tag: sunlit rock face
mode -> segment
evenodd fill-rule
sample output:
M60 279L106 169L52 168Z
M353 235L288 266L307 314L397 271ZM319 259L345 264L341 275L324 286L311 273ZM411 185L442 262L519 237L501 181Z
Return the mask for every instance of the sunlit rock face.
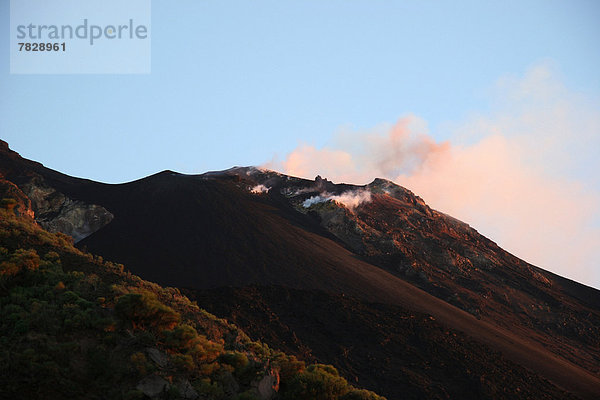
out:
M4 179L0 177L0 200L5 201L11 200L15 202L11 206L16 215L21 216L27 216L34 219L34 211L33 211L30 199L13 183L9 181Z
M39 179L34 178L29 182L22 185L22 188L31 201L32 207L36 215L36 221L46 229L52 232L61 232L73 237L74 241L77 242L90 235L109 223L114 217L109 211L99 205L91 204L87 204L81 201L74 200L57 191L53 188L47 186Z

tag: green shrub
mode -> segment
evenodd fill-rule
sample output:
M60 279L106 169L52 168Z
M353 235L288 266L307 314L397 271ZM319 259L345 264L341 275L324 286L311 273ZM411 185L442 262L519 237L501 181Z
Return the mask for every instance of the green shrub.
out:
M175 369L179 371L190 372L195 369L195 364L192 356L178 353L171 355L171 360L173 365Z
M170 347L176 350L183 351L190 349L195 341L198 337L198 334L195 328L189 325L179 325L171 331L166 333L166 344Z
M225 394L222 387L216 382L211 382L210 378L203 378L193 383L194 388L196 389L198 393L202 393L206 398L213 399L219 399L224 398Z
M127 392L124 397L124 400L140 400L147 399L145 395L142 391L135 389Z
M335 400L350 391L351 389L346 380L339 376L338 372L331 366L319 364L315 364L309 366L306 370L293 377L287 386L287 390L283 398L291 400L302 399L325 400Z
M0 200L0 207L1 207L8 210L13 210L17 204L17 202L15 199L11 198L4 198Z
M247 391L242 393L237 396L236 400L260 400L260 397L252 391L250 390Z
M219 359L220 362L226 364L231 365L237 372L241 371L249 365L249 360L246 354L235 351L230 351L221 355Z
M138 328L143 329L149 328L164 329L173 329L180 320L180 315L176 311L160 302L153 293L130 293L124 295L119 298L115 306L115 311L118 316L125 321L131 322L134 329Z
M340 400L385 400L385 398L378 395L370 391L366 390L357 389L354 389L340 397Z
M145 355L141 352L136 352L131 355L129 359L132 365L135 370L140 376L144 376L148 373L148 369L150 365Z
M34 271L38 269L40 265L40 258L35 250L31 249L27 250L21 249L17 249L10 257L8 260L0 263L0 276L11 277L9 276L14 276L23 271Z
M191 356L196 363L213 363L224 351L222 344L208 340L204 335L199 335L194 327L187 325L179 325L172 330L165 332L165 343L172 349Z
M274 366L279 368L279 373L281 384L284 385L288 382L295 376L301 372L305 369L305 363L299 360L293 355L289 356L283 353L277 353L274 357L272 363Z

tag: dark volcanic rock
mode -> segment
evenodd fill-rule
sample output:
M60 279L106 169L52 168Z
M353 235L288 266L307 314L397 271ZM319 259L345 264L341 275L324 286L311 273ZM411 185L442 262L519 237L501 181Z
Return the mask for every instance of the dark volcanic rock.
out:
M110 212L101 206L72 199L59 191L51 183L47 182L45 176L48 171L41 164L35 163L22 159L19 154L9 149L7 143L0 140L0 175L17 183L18 187L27 197L28 205L23 207L29 207L35 214L36 221L45 229L51 232L61 232L71 236L77 242L95 232L110 222L113 216ZM50 170L50 177L62 175Z
M402 307L385 304L364 302L356 298L313 291L271 286L266 287L225 288L201 291L188 291L189 296L196 299L199 305L214 314L226 318L242 328L254 338L301 358L335 365L349 381L384 395L389 399L560 399L575 398L506 359L498 353L455 330L447 328L428 315L412 312Z
M431 398L446 398L453 392L467 398L462 386L470 388L481 398L505 397L538 398L562 398L560 390L544 382L543 378L581 397L596 398L600 390L600 379L595 375L600 369L600 292L557 276L514 257L464 223L431 209L410 191L383 179L364 186L335 184L325 179L305 180L255 168L238 168L199 175L185 175L167 171L126 184L110 185L65 176L5 150L0 152L0 173L21 188L40 178L35 190L46 193L37 204L63 204L59 209L69 208L68 198L75 204L98 205L114 216L112 221L79 242L79 246L126 265L132 272L160 283L198 291L199 300L206 289L237 299L233 303L222 297L222 315L228 315L276 347L288 347L301 356L331 362L366 386L393 388L395 384ZM345 355L359 361L360 371L345 364ZM272 285L285 288L270 292ZM248 286L255 288L248 294L243 289ZM235 287L234 293L222 287ZM460 385L452 385L452 376ZM430 315L435 324L427 322Z

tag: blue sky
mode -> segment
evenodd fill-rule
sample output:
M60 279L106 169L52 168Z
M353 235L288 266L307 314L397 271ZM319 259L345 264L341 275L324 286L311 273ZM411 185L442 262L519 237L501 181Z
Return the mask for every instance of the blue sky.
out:
M189 173L268 163L285 171L312 176L318 172L333 179L365 180L381 174L408 186L436 208L463 219L517 255L566 276L600 287L600 269L595 256L600 240L600 1L550 1L244 1L152 0L151 73L146 75L10 75L9 70L9 0L0 1L0 29L5 37L0 43L0 137L23 156L68 174L113 183L133 180L166 169ZM372 149L373 140L384 150L388 133L401 131L407 117L424 134L413 142L437 151L422 159L422 169L413 175L402 174L403 160L392 165L395 176L387 176L377 162L382 153ZM468 198L449 195L459 193L454 181L482 189ZM440 153L453 162L444 171L429 167ZM354 164L334 164L334 155ZM487 174L485 178L471 175L479 169ZM504 186L508 168L513 179Z
M165 169L193 172L266 162L276 154L285 155L301 141L320 146L341 126L367 128L383 122L392 122L410 111L428 121L433 135L443 140L446 133L438 127L444 122L459 120L470 113L485 110L489 105L487 90L501 75L520 74L533 63L549 58L556 62L568 86L594 96L600 95L600 54L598 50L600 3L593 1L319 1L152 1L152 74L146 75L9 75L7 40L0 42L0 135L22 154L67 173L108 182L123 182ZM0 2L1 28L5 33L8 26L8 1Z

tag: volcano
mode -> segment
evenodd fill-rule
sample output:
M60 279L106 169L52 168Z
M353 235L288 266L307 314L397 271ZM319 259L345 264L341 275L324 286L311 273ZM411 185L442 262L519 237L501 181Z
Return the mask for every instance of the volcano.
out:
M319 176L310 181L255 167L240 167L193 176L167 170L133 182L112 185L67 176L19 156L2 141L0 145L0 174L5 186L22 196L16 212L33 212L40 226L72 235L80 248L124 265L130 272L160 284L180 288L203 308L238 325L252 337L306 360L334 364L349 381L393 399L415 398L598 398L600 394L600 291L559 276L509 254L467 224L431 208L415 194L391 181L377 179L366 185L335 184Z

